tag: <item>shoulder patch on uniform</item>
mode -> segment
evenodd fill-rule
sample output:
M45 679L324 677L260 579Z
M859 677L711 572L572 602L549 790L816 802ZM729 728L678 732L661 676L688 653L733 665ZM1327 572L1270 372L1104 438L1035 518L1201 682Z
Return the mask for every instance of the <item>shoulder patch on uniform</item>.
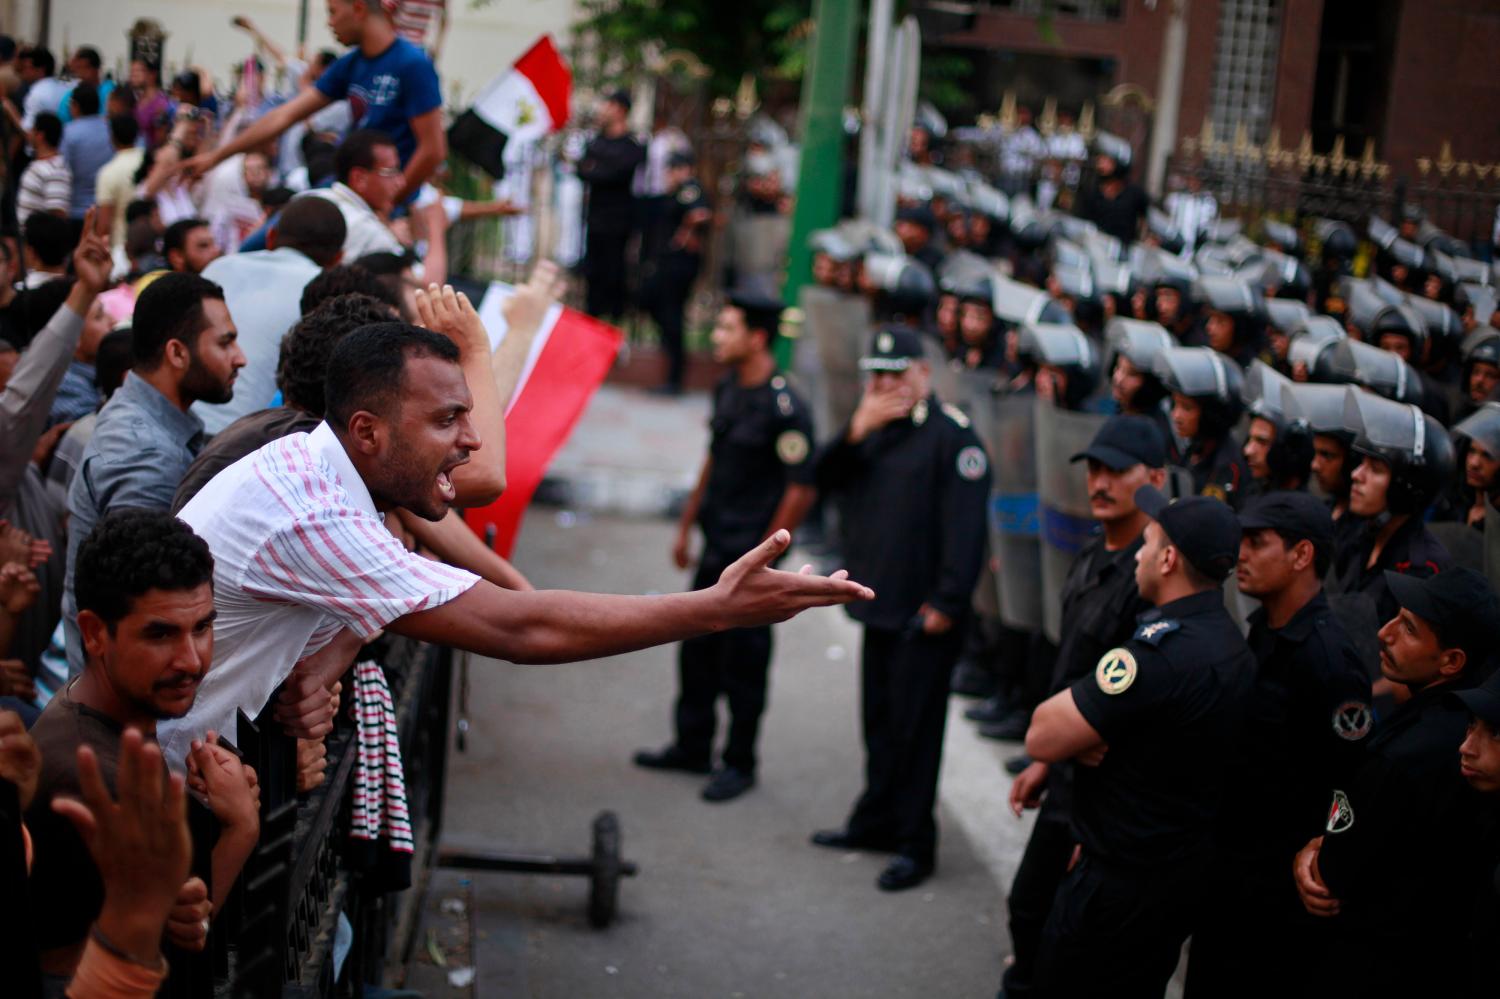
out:
M924 425L928 417L928 405L926 399L919 399L915 404L912 409L910 417L914 426L920 426Z
M1106 694L1116 695L1124 692L1131 686L1137 674L1138 669L1136 659L1129 650L1117 647L1105 653L1096 666L1095 676L1097 687Z
M787 430L778 436L776 443L776 451L778 456L783 463L789 465L797 465L802 463L807 457L810 452L810 443L806 435L797 430Z
M1373 725L1373 715L1369 704L1356 700L1349 700L1340 704L1333 714L1332 719L1333 732L1341 738L1350 741L1358 741L1368 735Z
M970 445L960 450L957 456L956 465L960 477L967 481L975 481L983 477L988 468L987 458L983 450L979 446Z
M1140 626L1134 634L1133 638L1153 646L1158 646L1167 635L1181 628L1180 622L1170 619L1162 619Z
M677 200L683 204L690 204L699 199L701 193L696 184L690 183L683 185L677 196Z
M1327 833L1336 834L1344 832L1351 828L1355 820L1355 816L1347 795L1342 790L1335 790L1325 828Z
M1201 491L1200 495L1218 500L1222 502L1227 502L1227 493L1224 487L1217 483L1208 483Z
M955 423L962 428L968 428L970 425L970 421L966 414L960 409L955 406L948 404L943 404L941 408L944 413Z

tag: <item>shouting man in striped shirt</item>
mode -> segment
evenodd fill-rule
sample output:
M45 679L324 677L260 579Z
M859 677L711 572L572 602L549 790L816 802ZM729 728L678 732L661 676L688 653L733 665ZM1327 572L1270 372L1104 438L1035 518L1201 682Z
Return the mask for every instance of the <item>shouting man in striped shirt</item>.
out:
M237 710L254 718L295 667L308 701L327 705L326 691L347 668L359 646L383 629L519 663L550 663L597 658L725 629L775 623L810 607L871 599L874 592L839 572L826 577L769 568L791 541L781 530L726 569L716 585L694 592L653 596L605 595L563 591L508 592L467 572L410 553L385 529L380 512L400 507L433 521L444 516L458 495L451 475L482 443L471 422L472 399L452 340L417 327L391 321L362 327L341 339L329 361L325 421L312 431L275 441L217 475L180 514L209 545L215 559L216 656L189 714L159 727L168 762L180 768L192 740L209 730L234 732ZM313 738L325 720L302 717L288 730Z

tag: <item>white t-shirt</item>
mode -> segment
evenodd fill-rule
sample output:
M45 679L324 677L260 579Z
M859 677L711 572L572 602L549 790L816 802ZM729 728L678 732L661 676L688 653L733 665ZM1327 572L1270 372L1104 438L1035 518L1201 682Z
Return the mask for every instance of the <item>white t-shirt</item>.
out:
M208 544L215 561L214 663L202 681L193 708L185 717L159 724L158 737L169 765L181 770L191 741L212 729L234 738L238 711L255 718L299 660L321 649L345 627L368 640L399 617L445 604L472 588L480 577L407 551L387 530L364 483L331 427L325 422L312 431L279 439L230 466L210 481L178 515Z

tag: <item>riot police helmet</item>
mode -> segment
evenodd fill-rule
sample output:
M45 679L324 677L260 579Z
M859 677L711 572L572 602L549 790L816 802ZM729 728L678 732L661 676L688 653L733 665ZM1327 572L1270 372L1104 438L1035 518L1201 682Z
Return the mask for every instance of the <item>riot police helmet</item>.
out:
M1386 497L1387 509L1394 514L1420 515L1450 483L1455 470L1455 455L1451 439L1443 425L1413 404L1396 402L1350 386L1346 391L1344 415L1346 429L1354 435L1353 452L1385 462L1391 471Z

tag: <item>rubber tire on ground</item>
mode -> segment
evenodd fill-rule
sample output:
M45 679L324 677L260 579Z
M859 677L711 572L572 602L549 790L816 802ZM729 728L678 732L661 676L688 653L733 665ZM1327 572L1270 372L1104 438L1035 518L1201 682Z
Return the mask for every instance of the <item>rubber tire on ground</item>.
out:
M590 879L589 922L596 929L608 928L617 914L619 882L622 876L621 861L621 834L618 818L612 811L600 812L593 822L592 854L593 872Z

